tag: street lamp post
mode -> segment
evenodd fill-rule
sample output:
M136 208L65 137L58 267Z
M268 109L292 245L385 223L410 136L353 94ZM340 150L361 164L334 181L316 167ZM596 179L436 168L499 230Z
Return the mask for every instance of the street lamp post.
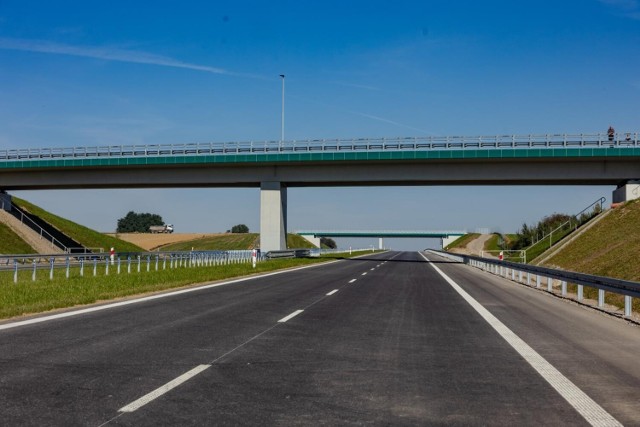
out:
M284 132L285 110L285 76L284 74L280 74L280 76L282 80L282 103L281 124L281 138L280 140L282 144L284 141Z

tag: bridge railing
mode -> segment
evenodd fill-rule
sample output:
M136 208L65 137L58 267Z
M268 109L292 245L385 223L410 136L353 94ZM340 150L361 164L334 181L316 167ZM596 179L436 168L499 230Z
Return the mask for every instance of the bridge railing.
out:
M581 303L584 299L584 286L598 289L598 300L597 304L600 309L605 309L605 292L617 293L624 296L624 316L628 318L632 316L632 297L640 298L640 282L636 282L563 270L518 263L501 260L465 255L453 254L441 251L429 250L434 254L448 258L514 281L531 286L541 288L542 282L546 281L546 290L554 293L554 284L559 285L561 296L566 297L568 293L568 284L576 284L576 299Z
M100 158L111 157L122 158L187 156L290 153L305 152L344 152L458 150L474 149L553 148L608 147L628 148L640 146L639 132L621 132L612 136L603 133L589 134L498 135L488 136L447 136L341 139L322 139L279 141L261 141L196 143L100 146L10 149L0 150L0 160L40 160L82 158Z

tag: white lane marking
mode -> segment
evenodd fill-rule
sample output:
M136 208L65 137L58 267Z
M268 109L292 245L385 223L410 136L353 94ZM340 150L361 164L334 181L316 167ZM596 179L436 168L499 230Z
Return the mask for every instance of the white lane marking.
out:
M287 316L279 320L278 319L278 323L282 323L287 322L287 321L303 312L305 310L297 310Z
M326 296L330 296L338 292L338 289L336 289L326 294Z
M376 268L371 268L370 271L374 271L375 269Z
M367 272L365 272L361 274L363 276L367 275Z
M114 308L148 301L203 290L236 283L263 278L295 271L322 266L324 266L340 261L330 261L330 262L311 265L256 276L246 277L214 284L200 286L144 297L77 310L20 321L13 322L0 325L0 330L4 330L27 325L40 323L52 320L75 316Z
M510 345L587 421L593 426L605 427L622 426L617 420L567 378L545 359L472 297L420 252L423 258L475 309L500 335Z
M348 282L349 283L355 283L353 282L357 281L357 279L353 279Z
M164 385L131 403L119 409L119 412L132 412L136 410L161 396L205 370L212 366L209 364L204 365L200 365L187 372Z

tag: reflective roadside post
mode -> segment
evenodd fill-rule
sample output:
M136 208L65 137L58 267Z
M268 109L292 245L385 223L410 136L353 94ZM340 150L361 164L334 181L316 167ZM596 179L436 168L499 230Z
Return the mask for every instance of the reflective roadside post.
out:
M110 250L110 261L112 265L114 264L115 256L115 251L114 247L111 247Z
M257 255L257 251L258 250L254 249L252 251L252 264L253 268L256 268Z

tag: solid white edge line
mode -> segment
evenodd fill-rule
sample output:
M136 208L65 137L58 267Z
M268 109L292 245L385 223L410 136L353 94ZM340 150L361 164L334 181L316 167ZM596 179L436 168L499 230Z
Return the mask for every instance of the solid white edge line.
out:
M194 368L180 376L162 386L118 410L118 412L133 412L168 392L169 391L212 366L208 364L206 365L200 365Z
M484 320L498 332L500 336L518 352L587 422L593 426L604 427L617 427L623 425L618 421L572 382L492 314L420 252L420 254L438 274L444 278L447 282L451 286L482 316Z
M310 268L329 265L340 261L329 261L331 262L317 264L279 271L256 276L244 277L224 282L205 285L144 297L137 298L118 302L60 313L46 316L38 317L26 320L0 324L0 330L12 329L17 327L46 322L52 320L76 316L80 315L109 309L173 296L217 287L241 282L263 278Z
M355 283L353 282L357 281L357 279L353 279L348 282L349 283Z
M278 323L282 323L287 322L287 321L303 312L305 310L297 310L287 316L279 320L278 319Z
M338 292L338 289L334 289L336 290L333 290L326 294L326 296L330 296Z

